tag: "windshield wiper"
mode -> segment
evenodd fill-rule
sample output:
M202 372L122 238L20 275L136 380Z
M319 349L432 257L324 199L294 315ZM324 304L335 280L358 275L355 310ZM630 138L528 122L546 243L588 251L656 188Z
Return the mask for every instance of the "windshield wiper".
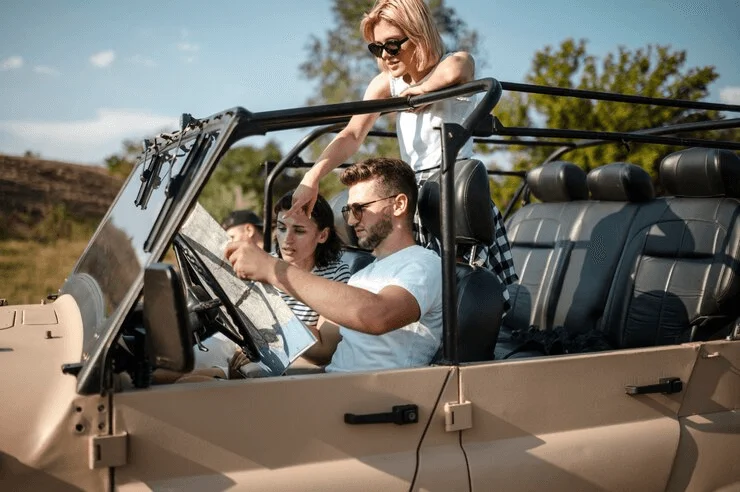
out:
M154 148L154 154L141 174L140 179L142 183L137 194L137 196L134 203L135 207L141 207L142 211L146 209L151 196L152 192L159 187L161 183L160 172L162 167L163 161L162 157L156 153L156 147ZM146 152L144 158L146 160Z
M179 171L176 175L172 175L170 170L170 177L165 189L165 201L149 234L144 244L144 252L150 252L162 229L166 223L166 219L170 214L174 201L180 194L184 185L186 186L189 179L191 179L194 171L206 156L208 150L215 140L214 136L210 134L206 134L198 137L191 147L185 161Z

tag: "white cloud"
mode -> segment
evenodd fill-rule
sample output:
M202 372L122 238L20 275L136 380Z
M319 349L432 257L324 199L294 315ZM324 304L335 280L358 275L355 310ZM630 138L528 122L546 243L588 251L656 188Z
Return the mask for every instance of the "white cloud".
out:
M193 43L185 42L181 42L177 44L177 49L184 52L193 53L198 52L200 49L199 45Z
M723 103L728 104L740 105L740 87L734 87L730 86L724 88L720 90L720 99Z
M23 57L19 56L12 56L0 61L0 70L5 71L18 69L22 67L24 63Z
M106 50L93 54L89 59L90 63L95 66L99 68L104 68L110 66L116 58L115 52L112 50Z
M59 75L59 71L55 69L52 67L42 65L38 65L33 68L34 72L39 74L46 75L50 75L55 76Z
M146 111L102 108L98 110L95 117L87 120L69 121L0 121L0 148L3 153L20 154L28 150L39 153L45 158L81 163L101 163L105 157L120 151L124 139L136 139L151 136L163 130L172 131L178 127L178 118L150 113Z
M137 54L130 58L130 62L135 64L142 65L148 67L156 67L157 63L152 59L139 54Z

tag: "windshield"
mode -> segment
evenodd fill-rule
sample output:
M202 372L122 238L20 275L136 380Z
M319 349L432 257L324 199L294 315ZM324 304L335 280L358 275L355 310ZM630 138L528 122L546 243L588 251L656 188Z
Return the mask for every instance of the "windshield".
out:
M102 336L110 331L112 320L132 306L141 290L144 268L160 258L153 258L154 246L167 222L182 191L187 189L196 173L218 148L217 142L220 131L194 133L177 141L170 141L158 151L150 151L135 167L116 200L59 292L74 296L80 308L84 329L83 362L102 350L100 346L107 337Z

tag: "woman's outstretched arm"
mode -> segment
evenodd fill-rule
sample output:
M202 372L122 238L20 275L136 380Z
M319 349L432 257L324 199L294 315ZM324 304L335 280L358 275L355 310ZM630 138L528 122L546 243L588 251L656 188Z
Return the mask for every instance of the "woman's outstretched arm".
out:
M312 168L305 175L293 195L291 209L285 213L285 217L289 217L302 209L310 216L318 195L319 183L322 178L356 153L379 116L379 113L354 115L350 120L345 128L339 132L328 146L323 151ZM390 84L387 73L382 72L373 79L366 90L363 100L390 98Z

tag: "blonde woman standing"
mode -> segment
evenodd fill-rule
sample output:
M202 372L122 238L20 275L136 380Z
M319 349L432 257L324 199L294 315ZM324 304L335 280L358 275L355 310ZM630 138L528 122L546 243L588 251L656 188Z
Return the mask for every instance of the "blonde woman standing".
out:
M412 96L427 93L473 80L475 76L475 64L471 54L461 51L445 54L442 39L428 8L422 0L377 0L374 6L363 18L360 28L369 50L377 59L380 73L373 78L365 91L364 100ZM442 122L462 123L475 107L476 97L460 97L436 102L415 111L398 112L396 116L396 125L401 157L414 170L419 188L439 167L441 162L441 137L438 129ZM306 174L294 195L288 216L299 213L311 213L317 197L320 180L340 164L348 160L360 147L379 116L375 114L354 115L321 154L314 165ZM494 243L487 248L481 248L476 262L493 270L507 286L517 280L503 220L497 207L492 202L492 213L495 219L496 231ZM472 138L459 151L458 159L472 157ZM435 249L434 245L422 239L423 243ZM508 290L504 295L508 305Z

